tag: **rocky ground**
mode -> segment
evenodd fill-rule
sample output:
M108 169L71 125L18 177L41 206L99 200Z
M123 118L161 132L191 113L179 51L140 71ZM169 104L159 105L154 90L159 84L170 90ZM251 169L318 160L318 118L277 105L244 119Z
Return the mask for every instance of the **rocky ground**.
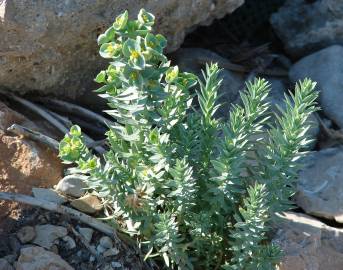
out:
M266 77L270 81L272 88L270 101L274 109L281 104L285 93L292 88L297 80L308 77L317 82L320 93L319 103L321 110L309 120L312 124L309 134L314 140L311 146L311 153L302 161L303 167L300 171L294 210L280 215L278 222L274 226L273 241L282 247L285 253L279 270L343 270L343 171L342 167L343 157L343 38L341 28L343 24L343 2L335 0L288 0L284 1L273 1L268 5L259 4L254 1L248 1L234 13L206 27L200 27L187 37L181 48L169 55L174 63L179 65L180 69L198 74L206 62L218 62L224 69L221 75L223 79L221 102L225 104L218 112L218 116L226 118L231 104L238 102L239 92L244 86L244 82L256 76ZM98 124L89 125L87 115L48 100L27 95L26 100L32 102L30 106L6 94L0 96L0 191L14 192L32 195L38 200L43 200L79 211L95 218L102 216L108 211L103 202L93 193L85 193L82 178L60 163L54 148L8 130L13 123L47 135L59 141L64 133L59 125L37 115L37 107L52 117L66 128L73 122L83 127L92 141L100 141L105 127ZM144 264L137 249L125 245L126 241L65 215L35 208L24 208L16 203L0 201L0 270L58 269L153 269L154 265ZM225 1L221 1L209 16L198 15L187 20L184 25L179 25L180 35L172 39L172 48L180 44L184 34L191 26L223 15L220 9ZM55 79L74 73L75 65L68 65L75 60L76 54L73 58L63 61L62 69L50 74ZM20 71L33 78L52 63L46 64L40 60L38 67L28 73L25 64ZM97 117L105 117L101 114L102 104L91 97ZM29 91L32 87L41 90L47 87L31 80L24 88ZM23 62L30 63L43 55L38 50ZM95 45L86 39L87 55L92 55ZM20 30L20 24L11 24L0 25L0 32L9 27ZM6 54L8 68L16 63L11 54ZM239 5L242 1L229 1L230 11ZM40 39L43 43L52 38L52 32L43 32L46 38ZM22 6L19 2L8 8L22 12ZM63 83L66 89L75 85L67 78ZM184 12L172 15L168 23L175 21ZM65 20L62 27L74 26L73 21ZM82 43L81 37L72 41L71 47ZM17 85L13 77L6 86ZM20 53L25 46L21 44L16 50ZM52 50L57 52L60 48L56 43ZM47 21L56 19L42 16ZM96 23L88 25L94 30ZM28 29L18 31L24 35ZM6 38L14 38L11 32ZM54 91L61 85L49 89ZM39 28L32 28L36 34ZM59 42L66 42L67 36ZM160 28L168 34L168 29ZM0 85L3 77L0 73ZM81 8L75 4L74 9Z

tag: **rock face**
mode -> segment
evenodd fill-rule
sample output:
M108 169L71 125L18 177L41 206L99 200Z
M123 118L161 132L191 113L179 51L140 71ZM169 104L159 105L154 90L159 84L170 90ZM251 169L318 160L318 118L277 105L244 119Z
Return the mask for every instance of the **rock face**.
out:
M214 19L230 13L242 4L245 0L219 0L215 1L201 0L164 0L160 1L152 0L141 1L131 0L125 1L105 0L95 1L91 0L59 1L44 0L39 2L28 0L5 0L0 2L0 61L1 65L0 76L0 86L5 87L12 91L25 92L33 90L72 97L89 88L95 75L103 65L98 55L97 36L105 30L112 23L118 14L127 9L132 17L137 15L140 8L144 8L156 15L156 31L165 35L168 39L169 44L168 50L172 51L179 47L187 31L199 24L208 24Z
M41 247L31 246L33 247L28 247L21 249L21 253L17 263L16 264L16 270L73 270L74 268L72 267L59 256L52 252L47 251Z
M289 212L284 214L276 226L277 228L277 232L273 242L280 246L284 252L284 256L281 264L278 269L281 270L335 270L342 269L343 261L343 230L330 227L315 219L302 214Z
M200 77L198 78L203 78L201 71L201 69L205 69L205 63L218 62L220 67L220 63L230 63L230 61L213 52L209 50L198 48L185 48L179 50L171 55L174 63L178 65L181 71L190 72L194 73ZM217 116L226 118L229 116L229 112L230 104L236 101L239 96L239 90L244 87L244 83L241 77L228 70L223 69L220 75L222 80L222 84L219 92L222 96L218 101L223 104L218 110Z
M305 167L299 172L298 187L298 191L295 197L296 203L307 213L321 217L335 220L338 222L343 223L343 153L343 148L328 148L318 152L314 152L304 159Z
M343 46L335 45L330 47L329 47L303 58L292 66L289 73L290 79L295 82L306 77L310 78L318 83L317 90L320 90L320 97L319 102L325 114L338 125L343 129L343 82L342 78L343 70Z
M271 23L275 31L282 41L288 53L296 57L302 56L309 53L326 47L335 44L343 44L343 31L341 30L343 26L343 2L339 0L320 0L316 1L298 0L287 0L283 7L271 16Z

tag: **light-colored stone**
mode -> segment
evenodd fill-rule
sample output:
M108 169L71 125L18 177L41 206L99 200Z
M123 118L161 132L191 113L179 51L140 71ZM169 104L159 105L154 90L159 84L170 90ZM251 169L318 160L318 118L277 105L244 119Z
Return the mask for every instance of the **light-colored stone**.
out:
M62 226L57 226L49 224L45 224L47 225L37 225L35 226L36 236L33 241L33 243L40 246L45 248L50 249L52 245L53 245L55 240L66 236L68 232L66 228Z
M94 230L90 228L86 228L80 227L78 230L83 237L88 241L86 242L91 242L92 237Z
M2 258L0 258L0 269L3 270L14 270L14 268L11 264L10 265L8 261Z
M66 236L61 239L65 242L64 246L65 245L67 249L74 249L76 246L75 240L71 237L67 235L68 236Z
M109 249L113 247L113 242L111 238L107 236L104 236L100 238L99 244L106 249Z
M90 214L93 214L103 209L103 205L102 205L100 200L97 196L89 194L86 195L71 202L71 204L72 206L82 212Z
M299 0L287 0L283 7L271 16L271 23L276 33L282 41L288 53L296 57L303 56L309 53L326 47L335 44L343 44L343 31L341 30L343 26L343 2L340 0L319 0L315 1Z
M100 254L101 254L107 250L106 248L99 244L96 248L97 253Z
M290 70L289 75L292 82L295 82L301 79L310 78L317 83L317 88L320 92L320 97L319 99L320 105L325 114L338 125L343 129L343 82L342 78L343 70L343 46L335 45L319 51L301 59L301 60L294 64Z
M156 15L156 31L165 35L168 39L168 51L174 50L179 47L187 31L199 24L209 24L213 19L222 17L231 12L241 5L245 0L219 0L215 1L201 0L165 0L161 1L151 0L138 1L134 0L121 1L105 0L87 0L57 1L43 0L38 2L29 0L13 0L9 1L0 1L0 22L0 53L0 61L1 65L0 76L0 86L14 91L25 92L34 90L57 95L74 96L86 89L93 89L93 77L105 65L98 55L97 36L110 26L118 15L127 8L131 17L136 17L140 8L144 8Z
M33 246L31 247L22 248L18 261L16 264L16 270L74 270L74 268L72 267L58 255L52 252L46 250L40 247Z
M119 254L119 250L116 248L111 248L107 250L103 253L103 255L104 257L115 256Z
M174 64L178 65L181 71L191 72L197 75L202 79L203 77L200 69L205 69L205 63L219 63L219 66L227 64L230 64L230 61L213 52L212 51L200 48L183 48L178 50L171 55ZM222 117L226 119L229 117L229 113L230 105L236 101L239 96L239 91L244 85L242 78L238 75L228 70L225 69L220 72L220 77L222 80L222 84L218 92L221 96L218 101L223 105L218 109L216 116L218 117Z
M60 204L67 202L67 199L60 195L54 190L53 189L37 188L33 188L32 190L33 196L39 199L44 200L55 203Z
M318 220L303 214L289 212L282 215L275 226L277 232L273 240L274 243L280 246L284 253L279 270L337 270L342 269L343 263L343 230L331 227L328 226Z
M31 241L36 237L36 233L34 227L30 226L24 226L16 234L21 243L23 244L27 243Z
M303 163L307 165L299 173L297 192L295 198L296 203L307 213L321 217L335 220L343 224L343 148L328 148L317 152L314 152L304 159Z
M61 193L67 195L75 197L80 197L84 195L85 194L85 190L88 186L84 183L83 179L85 179L84 176L80 175L68 175L59 181L59 182L56 187L56 190Z

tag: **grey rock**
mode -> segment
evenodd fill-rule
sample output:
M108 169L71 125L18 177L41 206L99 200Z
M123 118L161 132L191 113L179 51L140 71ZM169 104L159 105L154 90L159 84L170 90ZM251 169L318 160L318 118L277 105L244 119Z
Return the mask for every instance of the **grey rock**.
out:
M99 243L100 245L106 249L109 249L113 247L113 242L110 237L106 236L104 236L100 238Z
M16 270L55 270L74 270L74 268L72 267L58 255L52 252L48 251L43 248L35 246L23 248L22 247L20 256L16 264Z
M276 269L283 270L335 270L342 269L343 261L343 230L331 227L328 226L318 220L303 214L288 212L282 215L275 226L277 232L273 240L276 245L280 246L283 251L283 255L280 266Z
M14 270L14 268L6 259L2 258L0 258L0 269L3 270Z
M31 241L35 238L36 234L34 227L30 226L24 226L16 234L21 243L23 244L27 243Z
M43 0L38 2L29 0L13 0L9 1L0 1L0 33L1 37L0 44L1 55L0 86L9 89L23 93L33 90L72 97L93 86L94 75L105 65L98 55L97 36L110 26L114 22L114 18L127 8L131 16L135 18L140 8L144 8L156 15L156 31L165 35L168 39L169 51L174 50L179 47L187 32L197 25L202 24L208 24L216 18L221 18L243 4L244 0L219 0L215 1L201 0L168 0L164 1L148 0L141 1L132 0L124 1L102 0L97 1L91 0L57 1Z
M11 264L13 264L16 260L18 256L14 254L9 254L11 255L7 255L2 258L6 260Z
M89 242L91 242L92 237L94 230L90 228L82 228L82 227L78 229L79 233Z
M314 153L312 153L303 160L304 168L299 172L297 192L295 196L295 201L306 213L320 217L334 220L343 224L343 148L328 148Z
M343 31L341 30L343 26L343 2L340 0L319 0L315 1L299 0L287 0L283 7L271 16L271 23L275 31L282 41L288 53L296 57L302 56L307 54L334 44L343 44Z
M57 226L49 224L45 224L47 225L37 225L35 226L36 236L33 241L33 243L42 247L49 249L53 246L55 240L66 236L67 234L67 230L65 227L61 226Z
M320 93L319 103L325 114L338 125L343 129L343 82L342 78L343 70L343 46L335 45L319 51L306 57L294 64L290 70L289 75L290 79L294 82L307 77L317 82L317 89Z
M122 267L121 263L117 262L112 262L111 265L113 268L121 268Z
M205 70L204 62L210 64L211 62L216 63L216 62L221 66L232 63L228 59L224 58L217 54L209 50L198 48L183 48L178 50L170 56L173 60L174 64L178 65L180 70L184 72L191 72L197 75L202 79L201 69ZM226 119L228 118L229 114L230 105L236 101L239 96L239 91L244 85L242 78L238 75L228 70L224 69L221 73L220 76L223 81L220 89L219 90L219 94L223 96L219 99L219 103L223 104L219 109L216 116Z
M103 206L100 200L97 196L89 194L86 195L80 198L73 200L71 203L72 206L82 212L90 214L94 214L94 213L98 212L103 209Z
M105 257L114 256L119 254L119 250L116 248L111 248L107 250L103 253L104 258Z
M75 240L71 237L68 235L62 238L62 239L65 243L66 248L70 250L70 249L74 249L76 246Z
M57 191L62 193L63 194L75 197L80 197L84 195L85 194L85 190L87 186L84 181L85 177L81 175L68 175L61 179L57 185L56 188Z
M104 253L107 249L101 245L99 244L96 248L97 253L100 254Z
M35 197L39 199L44 200L55 203L60 204L67 202L67 199L58 194L55 190L51 189L39 188L32 188L32 192L34 196Z

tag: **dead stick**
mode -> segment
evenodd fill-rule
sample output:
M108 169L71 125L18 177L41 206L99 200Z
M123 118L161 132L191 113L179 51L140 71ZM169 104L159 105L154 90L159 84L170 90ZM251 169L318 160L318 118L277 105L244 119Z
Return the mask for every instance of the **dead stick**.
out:
M61 123L54 118L48 113L44 110L35 104L29 101L22 98L16 96L12 94L7 96L9 97L23 105L29 109L33 111L42 117L64 134L68 132L69 130Z
M46 145L55 150L59 150L59 142L54 139L39 132L38 132L17 124L12 124L7 130L19 136L23 136L33 140L36 141L40 142Z
M112 227L90 216L68 207L51 202L39 199L29 196L21 194L4 192L0 192L0 200L14 201L42 208L51 211L64 215L70 216L70 217L88 225L101 232L111 237L116 241L120 243L122 242L118 236L116 230Z
M114 123L106 118L92 111L78 105L71 103L65 101L48 98L43 98L45 99L42 99L59 106L63 108L64 111L67 111L71 113L75 113L79 115L83 115L87 117L87 119L92 119L99 122L103 124L111 124L113 125Z
M37 113L39 115L45 119L51 124L61 131L64 134L68 133L69 131L64 125L54 118L47 112L41 108L37 105L29 101L14 95L7 95L11 98L20 103L26 107ZM103 148L104 147L99 146L93 148L101 155L107 151ZM84 135L84 136L86 144L88 144L95 143L93 142L95 141L85 134Z

